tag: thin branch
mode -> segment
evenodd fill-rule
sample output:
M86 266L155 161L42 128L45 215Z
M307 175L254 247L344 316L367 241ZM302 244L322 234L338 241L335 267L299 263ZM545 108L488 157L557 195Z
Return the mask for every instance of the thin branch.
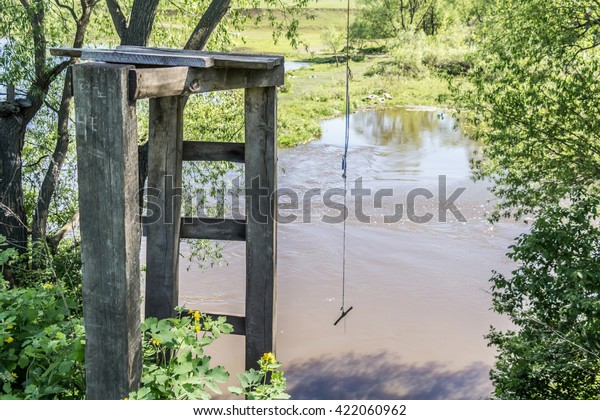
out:
M59 0L55 0L55 2L57 5L57 6L66 10L70 13L75 22L77 22L79 19L73 7L72 7L60 2Z

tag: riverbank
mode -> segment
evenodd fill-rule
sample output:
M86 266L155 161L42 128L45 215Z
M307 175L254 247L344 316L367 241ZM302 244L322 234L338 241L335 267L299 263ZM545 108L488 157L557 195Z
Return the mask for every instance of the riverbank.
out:
M278 141L281 146L288 147L306 143L321 136L321 120L342 116L345 110L345 63L332 64L315 64L295 70L286 73L285 85L280 89L279 100L279 122ZM441 97L448 92L448 84L445 79L432 73L416 78L386 75L372 74L373 68L386 62L390 58L382 57L367 57L362 61L349 63L352 76L350 83L351 111L363 109L413 105L441 105Z

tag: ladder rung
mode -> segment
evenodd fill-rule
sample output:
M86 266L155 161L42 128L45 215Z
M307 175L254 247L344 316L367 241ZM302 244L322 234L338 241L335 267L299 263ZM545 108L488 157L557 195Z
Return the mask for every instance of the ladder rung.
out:
M244 163L245 159L245 143L217 142L183 141L182 159L185 161L226 161Z
M246 221L239 219L209 218L183 217L181 223L180 238L194 239L228 240L233 241L246 241Z
M181 217L180 238L185 239L202 239L219 240L242 241L246 241L246 221L241 219L208 218L186 217ZM147 236L149 224L148 216L144 216L142 221L143 225L143 236Z

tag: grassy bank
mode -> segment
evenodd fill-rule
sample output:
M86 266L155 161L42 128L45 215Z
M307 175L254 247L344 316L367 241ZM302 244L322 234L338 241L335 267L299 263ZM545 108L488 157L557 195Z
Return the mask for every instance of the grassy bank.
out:
M298 31L302 45L295 50L283 37L275 44L272 35L273 29L266 20L257 25L249 24L242 35L246 43L239 42L234 50L239 52L254 53L268 53L284 55L287 61L311 61L311 66L287 72L285 85L281 88L279 98L279 143L283 146L292 146L308 142L320 136L321 129L319 123L324 119L342 116L345 109L345 64L323 64L324 61L331 61L332 57L320 36L327 26L334 26L340 31L345 32L346 16L346 0L324 0L312 4L305 13L312 15L313 19L303 19L300 23ZM435 72L423 71L417 77L403 76L393 72L379 71L373 72L375 68L391 68L396 66L389 64L391 57L385 56L366 56L363 61L350 62L352 77L350 85L352 111L367 108L407 105L439 105L439 96L447 92L447 82ZM351 17L357 14L356 2L351 0ZM260 14L261 10L254 10L251 14Z
M321 130L319 124L321 120L343 115L345 108L345 64L315 64L308 67L287 73L285 86L281 89L279 97L279 143L284 146L292 146L308 142L313 139L319 137ZM412 104L419 105L428 105L439 104L439 96L447 92L447 82L439 76L429 75L418 78L395 76L365 75L372 66L382 62L386 58L366 58L364 62L350 62L352 77L350 82L351 110L380 107L387 107Z

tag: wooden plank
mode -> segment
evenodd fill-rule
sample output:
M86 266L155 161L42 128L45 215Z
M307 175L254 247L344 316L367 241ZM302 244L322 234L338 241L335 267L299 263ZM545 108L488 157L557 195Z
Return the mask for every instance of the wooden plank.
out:
M180 237L188 239L203 239L218 240L241 241L246 240L246 221L237 219L212 218L182 217Z
M151 217L153 222L146 227L147 237L145 316L161 319L174 316L179 297L178 270L180 221L181 217L183 122L184 101L182 97L167 97L149 100L149 144L147 194L148 208L152 213Z
M284 64L284 57L275 55L253 54L228 53L208 51L184 50L165 48L139 47L135 46L116 46L117 50L142 51L156 51L170 54L184 52L188 54L213 57L214 61L214 67L244 68L249 69L270 69Z
M128 100L128 73L132 66L92 63L73 66L74 72L80 225L83 268L83 310L86 339L86 398L91 399L122 399L139 387L142 367L140 323L140 273L139 262L140 230L138 200L138 141L135 103Z
M211 218L185 217L181 217L180 236L181 239L201 239L218 240L241 241L245 241L246 237L246 221L239 219ZM143 216L143 235L147 237L148 231L148 227L154 222L153 217Z
M245 129L246 155L245 170L247 231L246 258L246 368L257 368L257 362L263 353L273 351L276 301L276 230L277 198L275 192L277 184L276 125L277 92L275 87L245 89Z
M183 144L183 161L225 161L243 163L245 160L245 147L244 143L214 142L184 141Z
M182 67L172 68L161 68L135 69L130 76L130 95L132 99L143 99L156 97L184 95L214 91L257 87L280 86L284 84L284 69L282 65L269 70L235 69L222 68L194 69Z
M139 65L164 66L185 66L199 68L205 68L212 67L215 63L213 57L201 54L191 54L184 51L167 52L156 50L141 49L131 50L89 49L61 48L59 49L51 49L51 54L70 57L77 56L83 60L87 60L111 63L117 63Z
M208 51L180 50L164 48L155 48L128 46L118 46L116 51L144 51L167 54L175 54L180 53L189 56L212 57L214 67L244 68L247 69L270 69L277 66L283 66L284 62L284 56L279 56L256 54L234 54ZM57 56L77 58L81 58L83 54L84 49L72 48L51 48L50 51L53 56Z
M137 98L144 99L148 98L176 96L183 93L188 79L189 67L167 67L169 68L151 69L138 69L130 72L129 78L130 82L130 97L133 99Z

